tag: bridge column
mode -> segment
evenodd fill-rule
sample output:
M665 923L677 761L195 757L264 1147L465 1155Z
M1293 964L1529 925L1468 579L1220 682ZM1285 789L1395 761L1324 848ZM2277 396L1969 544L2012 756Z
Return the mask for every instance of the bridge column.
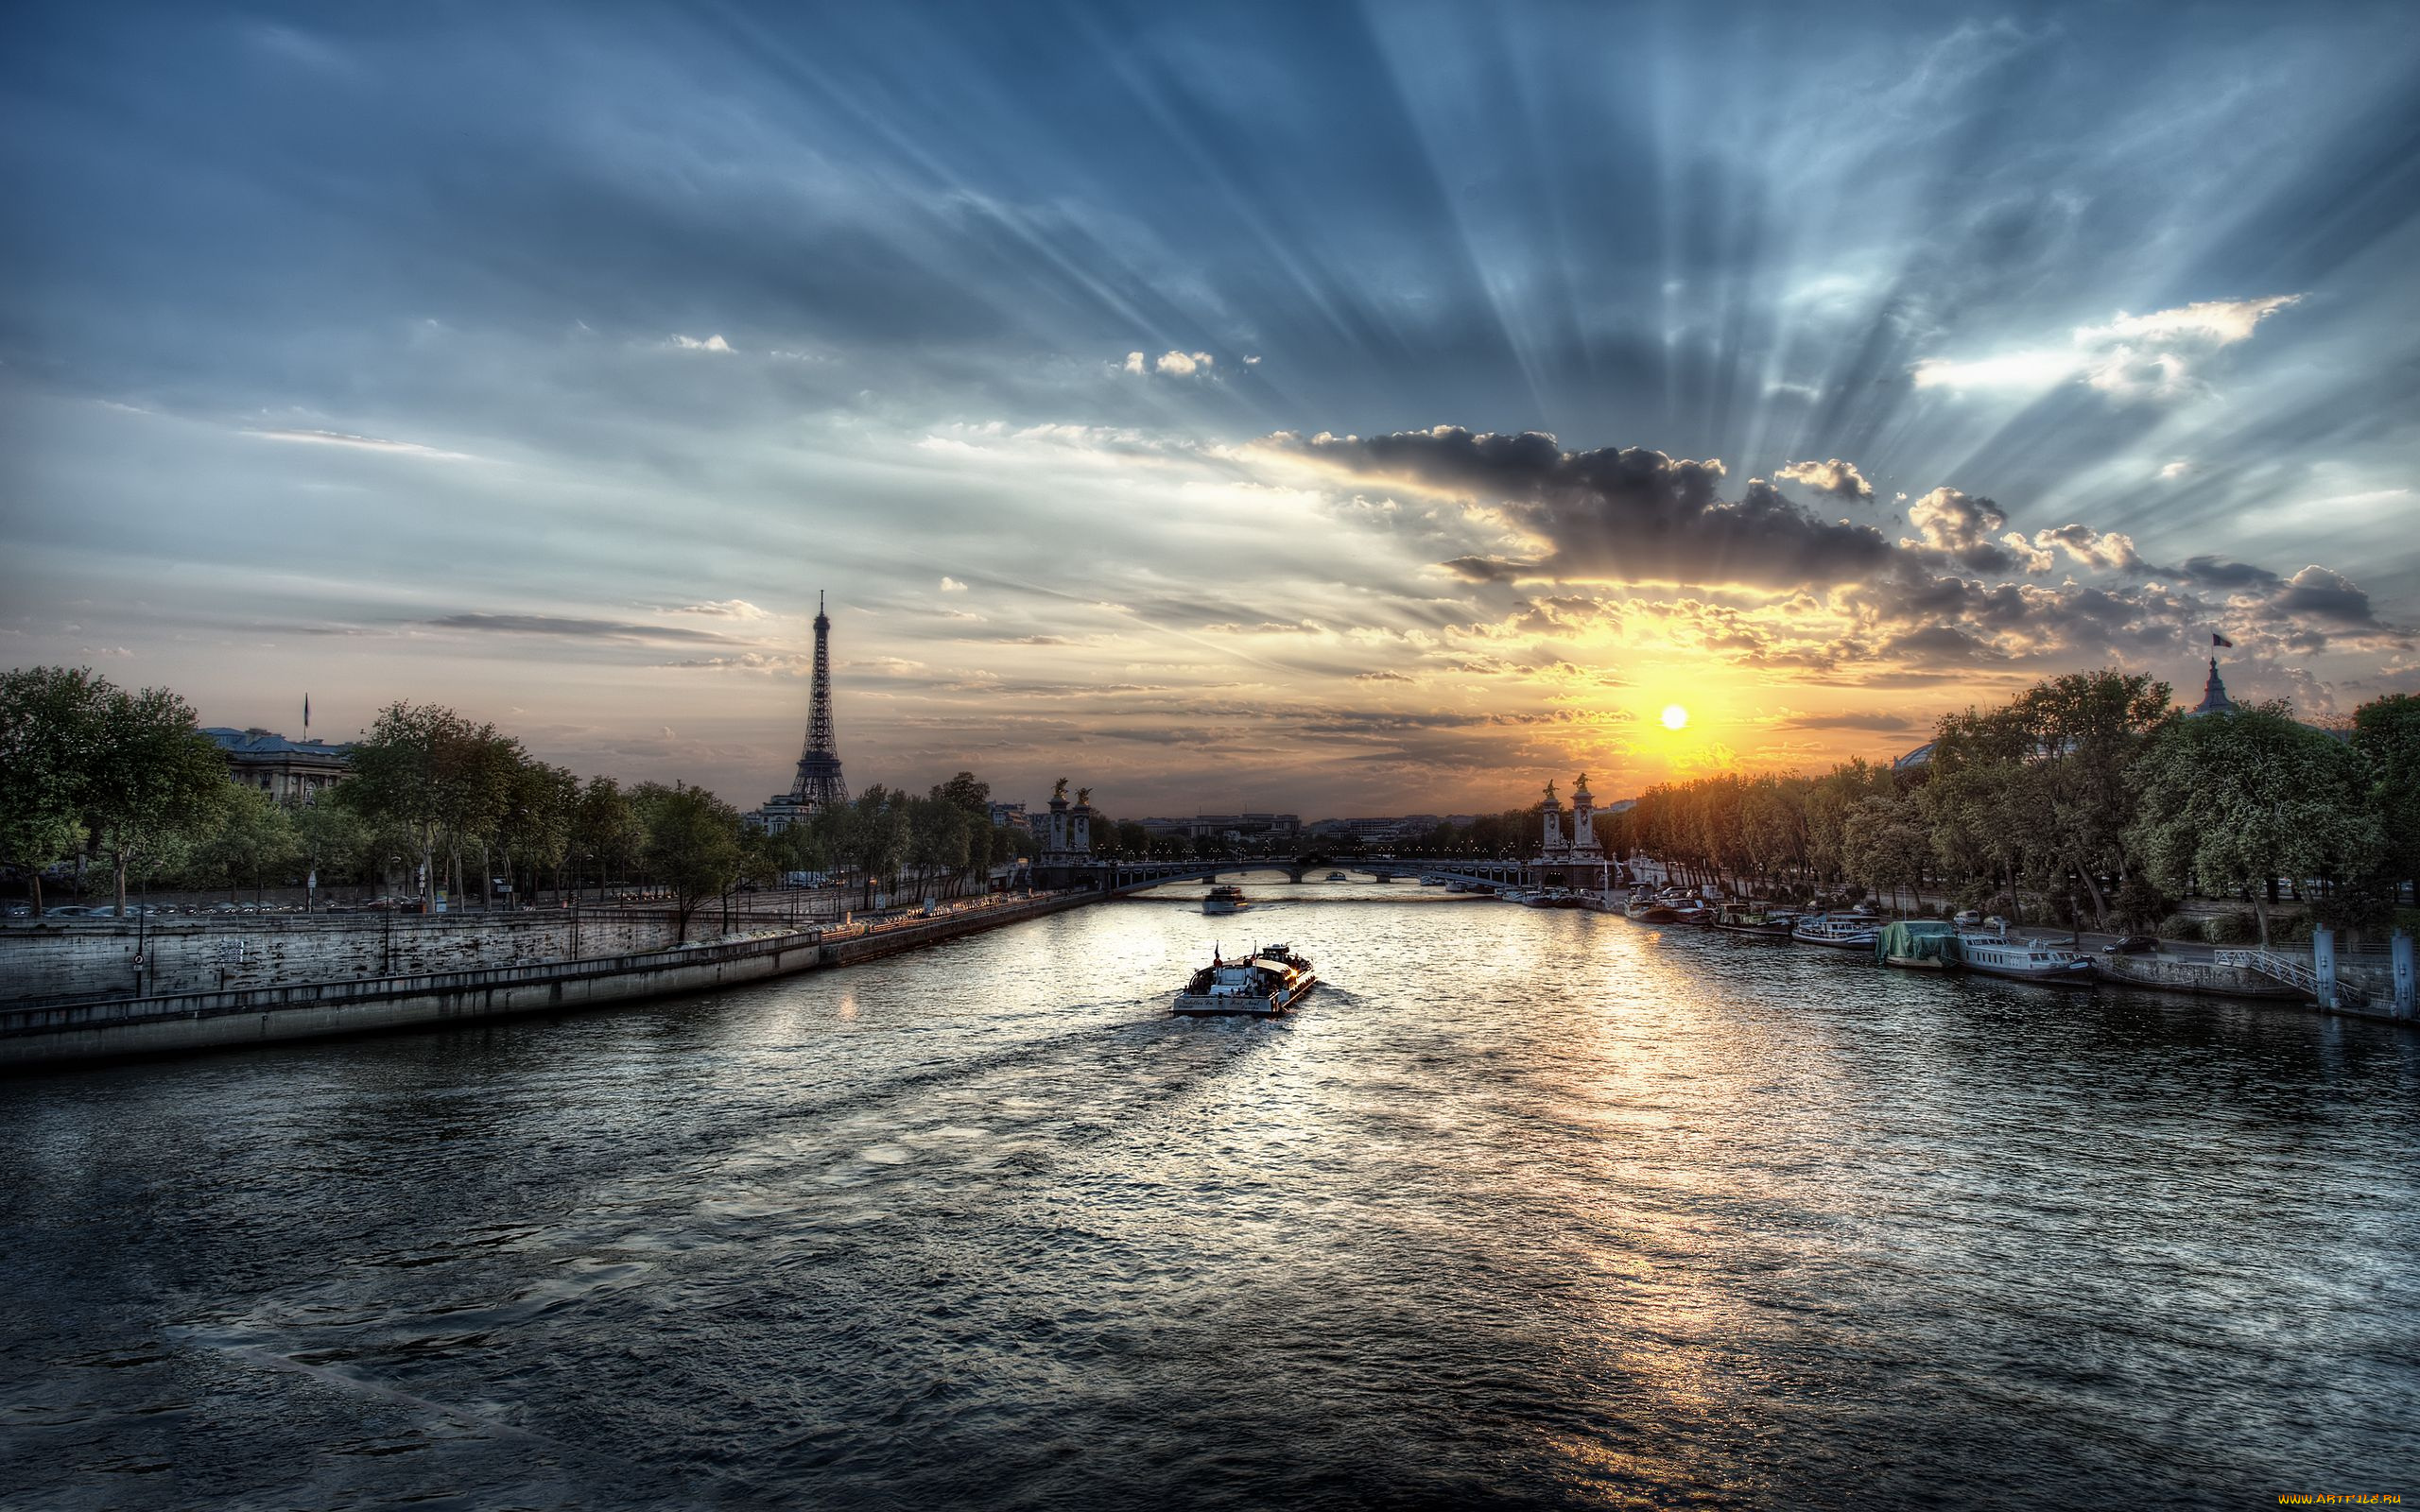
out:
M2312 940L2314 973L2316 978L2318 1005L2323 1009L2332 1011L2337 1007L2337 967L2333 929L2323 926L2314 929Z
M2409 931L2395 930L2392 936L2391 948L2394 1015L2399 1019L2410 1020L2420 1015L2420 1003L2415 1003L2414 939Z

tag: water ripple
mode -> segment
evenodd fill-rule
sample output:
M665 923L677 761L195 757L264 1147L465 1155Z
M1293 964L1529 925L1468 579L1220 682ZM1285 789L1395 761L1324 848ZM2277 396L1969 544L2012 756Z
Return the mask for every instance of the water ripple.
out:
M2420 1395L2420 1057L2410 1034L2271 1009L1883 973L1852 959L1601 917L1406 900L1341 909L1279 902L1237 921L1147 903L1088 909L856 970L618 1012L69 1074L5 1088L0 1130L16 1158L0 1221L10 1266L0 1388L0 1479L25 1506L1260 1505L2194 1505L2299 1489L2391 1489L2420 1455L2410 1406ZM1285 935L1318 958L1326 984L1291 1022L1171 1021L1165 996L1211 942Z

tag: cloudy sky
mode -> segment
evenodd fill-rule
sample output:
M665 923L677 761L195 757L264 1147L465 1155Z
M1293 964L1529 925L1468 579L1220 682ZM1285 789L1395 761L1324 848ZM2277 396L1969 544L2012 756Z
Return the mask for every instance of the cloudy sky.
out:
M0 25L0 631L9 662L88 662L124 683L169 683L221 723L349 733L394 698L450 702L581 772L700 780L745 804L786 785L802 727L815 594L829 591L848 776L923 785L969 765L1017 798L1066 773L1121 815L1269 806L1317 815L1501 807L1582 766L1603 797L1710 765L1806 767L1914 746L1934 716L2061 670L2115 663L2155 672L2196 698L2210 634L2230 636L2229 687L2326 713L2420 681L2420 33L2404 4L2024 8L1303 5L421 8L13 6Z

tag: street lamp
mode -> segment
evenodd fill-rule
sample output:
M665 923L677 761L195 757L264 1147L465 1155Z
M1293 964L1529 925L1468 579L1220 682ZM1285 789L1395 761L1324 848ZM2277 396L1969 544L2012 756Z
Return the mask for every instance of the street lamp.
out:
M581 902L585 889L576 884L572 898L573 926L570 957L574 960L580 959L581 931ZM586 864L592 858L592 852L583 850L579 853L584 872Z
M138 928L135 956L135 990L138 997L144 995L147 964L145 953L147 941L147 870L138 872L138 893L137 913Z
M380 974L382 978L391 975L391 939L393 910L393 898L389 895L387 907L381 909L382 926L382 963ZM390 854L387 859L387 875L391 876L401 864L401 856Z

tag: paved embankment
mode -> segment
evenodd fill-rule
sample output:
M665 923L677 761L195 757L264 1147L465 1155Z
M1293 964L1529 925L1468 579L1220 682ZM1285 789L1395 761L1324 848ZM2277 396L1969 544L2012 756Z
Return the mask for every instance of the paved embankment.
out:
M343 979L415 976L642 953L677 943L677 920L667 909L589 908L482 914L474 913L175 919L144 921L43 921L0 928L0 1004L209 992Z
M961 907L937 915L833 928L811 927L606 957L268 987L0 1007L0 1068L19 1068L120 1056L182 1052L561 1010L707 990L831 966L848 965L1098 901L1104 894L1084 892Z

